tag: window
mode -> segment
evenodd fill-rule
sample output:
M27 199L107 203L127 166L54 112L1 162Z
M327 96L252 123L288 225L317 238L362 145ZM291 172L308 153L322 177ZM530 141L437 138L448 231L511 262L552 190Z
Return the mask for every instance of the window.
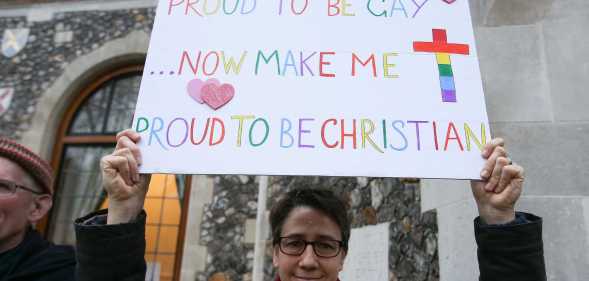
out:
M56 184L55 203L45 228L48 239L58 244L75 244L73 221L77 218L108 206L108 201L101 185L101 177L99 163L101 157L111 152L115 146L115 136L117 132L130 127L141 79L141 66L134 66L118 70L99 79L85 90L72 102L59 131L54 151L53 166L58 172ZM178 280L181 261L186 213L189 195L189 178L183 176L167 175L153 175L144 207L147 213L146 240L147 244L146 257L148 264L148 277L152 280Z

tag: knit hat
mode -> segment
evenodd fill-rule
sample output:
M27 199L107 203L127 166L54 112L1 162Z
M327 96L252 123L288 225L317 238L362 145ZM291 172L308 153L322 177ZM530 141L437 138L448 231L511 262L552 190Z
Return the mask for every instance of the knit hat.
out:
M42 187L44 192L51 194L53 194L53 171L49 164L29 149L5 137L0 137L0 156L8 159L16 163L35 179L38 184Z

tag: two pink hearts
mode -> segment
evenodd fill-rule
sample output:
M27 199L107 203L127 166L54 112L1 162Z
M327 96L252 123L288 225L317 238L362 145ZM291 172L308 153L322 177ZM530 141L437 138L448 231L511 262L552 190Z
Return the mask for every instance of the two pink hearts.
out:
M190 81L187 86L188 95L200 104L206 103L210 107L215 110L219 109L233 99L235 92L234 87L230 84L221 84L217 79L211 78L213 79L209 79L205 82L199 79L195 79Z

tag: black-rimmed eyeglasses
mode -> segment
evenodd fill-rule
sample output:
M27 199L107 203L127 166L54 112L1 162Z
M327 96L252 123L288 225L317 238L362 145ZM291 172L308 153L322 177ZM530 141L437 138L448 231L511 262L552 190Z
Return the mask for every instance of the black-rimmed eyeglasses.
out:
M13 195L16 193L16 189L20 188L21 189L28 191L35 194L40 195L44 192L40 192L24 186L18 184L14 182L8 180L0 179L0 196L8 196Z
M287 255L296 256L301 255L309 244L312 245L313 250L316 255L320 257L327 258L331 258L337 256L340 252L342 248L342 241L335 240L325 239L314 241L307 241L299 238L287 237L279 237L279 248L281 252Z

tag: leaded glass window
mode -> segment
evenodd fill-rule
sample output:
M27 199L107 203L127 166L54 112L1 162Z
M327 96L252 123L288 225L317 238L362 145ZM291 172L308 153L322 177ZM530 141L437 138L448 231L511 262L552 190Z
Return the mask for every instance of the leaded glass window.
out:
M141 65L119 70L104 76L81 93L65 116L55 147L54 166L59 170L56 185L55 202L47 226L47 238L55 243L75 245L74 220L91 212L108 207L108 201L101 185L100 158L114 150L116 133L130 127L141 80ZM182 212L188 208L182 208L185 192L189 192L185 176L153 175L145 205L147 214L146 239L147 244L146 255L149 270L148 275L152 280L178 280L177 272L179 272L181 244L179 241L183 241Z

